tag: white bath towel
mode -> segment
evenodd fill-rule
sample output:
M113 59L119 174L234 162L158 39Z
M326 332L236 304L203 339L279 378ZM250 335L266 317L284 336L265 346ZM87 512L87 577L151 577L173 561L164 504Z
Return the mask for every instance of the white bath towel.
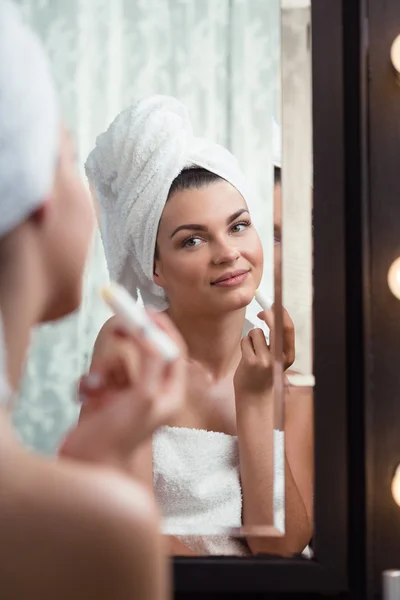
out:
M99 136L85 166L88 178L100 204L102 216L102 235L110 277L123 285L136 297L139 289L144 302L162 310L167 306L163 289L153 282L153 263L159 221L172 183L183 169L191 167L202 167L218 175L233 185L245 199L251 209L250 195L245 177L235 157L222 146L194 136L186 109L182 103L172 97L157 95L138 101L118 115L106 132Z
M38 39L21 20L19 13L15 6L7 0L0 0L0 238L20 224L39 206L43 203L52 187L58 153L59 135L59 119L56 95L47 58ZM6 376L5 359L5 348L2 329L2 320L0 314L0 404L8 402L10 391Z
M223 532L228 528L237 528L242 526L242 496L239 471L239 457L237 437L211 431L172 427L163 427L153 435L153 479L156 498L161 508L164 519L163 532L178 537L191 549L198 554L209 555L248 555L250 552L245 542ZM279 530L284 531L284 511L283 432L274 431L275 478L274 483L274 524ZM188 535L189 531L198 535Z

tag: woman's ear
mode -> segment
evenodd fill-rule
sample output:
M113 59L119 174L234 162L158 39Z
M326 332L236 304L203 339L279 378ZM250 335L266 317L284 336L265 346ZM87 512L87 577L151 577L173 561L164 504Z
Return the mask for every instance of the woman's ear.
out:
M153 274L153 280L155 284L163 288L164 288L164 284L163 279L161 272L161 266L158 259L154 259Z

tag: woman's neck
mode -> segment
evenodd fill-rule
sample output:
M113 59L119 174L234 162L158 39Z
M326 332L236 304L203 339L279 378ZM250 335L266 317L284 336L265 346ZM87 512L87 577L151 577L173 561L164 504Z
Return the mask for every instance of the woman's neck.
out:
M24 294L20 291L13 294L11 290L5 291L0 289L0 310L2 322L3 334L3 341L5 348L5 364L1 367L5 369L5 375L13 392L17 391L21 377L26 356L30 341L30 335L32 324L35 323L33 304L28 294Z
M230 371L237 368L241 355L240 342L243 330L246 310L245 308L223 315L195 316L176 311L171 307L167 311L186 342L190 359L201 364L213 378L218 379L222 378Z
M3 447L7 447L11 444L15 446L17 443L17 438L15 434L12 426L11 421L10 409L5 406L0 406L0 454Z
M20 292L13 294L10 289L5 291L0 289L0 309L2 324L2 335L3 339L5 364L0 366L2 372L0 376L4 377L10 389L10 397L6 396L0 404L0 437L2 441L0 447L11 445L20 447L11 424L11 418L14 396L18 389L21 376L30 339L30 333L31 325L35 322L32 311L32 303L28 300L29 296Z

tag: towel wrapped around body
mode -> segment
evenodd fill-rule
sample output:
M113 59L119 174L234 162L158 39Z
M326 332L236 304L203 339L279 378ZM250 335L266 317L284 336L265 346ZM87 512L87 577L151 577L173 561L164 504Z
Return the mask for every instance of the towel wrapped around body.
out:
M176 427L163 427L153 435L153 479L156 498L161 508L164 520L163 533L177 537L188 547L199 555L232 555L245 556L251 554L245 541L223 532L226 528L240 528L242 524L242 496L240 480L238 442L237 437L218 432ZM274 525L283 532L284 529L284 474L282 466L283 444L283 432L274 431L275 470L274 489ZM188 535L191 531L195 535Z

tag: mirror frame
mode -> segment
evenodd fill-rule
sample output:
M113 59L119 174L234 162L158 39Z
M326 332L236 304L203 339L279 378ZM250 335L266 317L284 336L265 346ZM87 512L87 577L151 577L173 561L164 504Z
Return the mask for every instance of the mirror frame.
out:
M400 219L399 174L400 139L399 131L400 115L400 86L390 59L391 45L400 32L400 3L396 0L364 0L367 6L369 39L368 56L368 105L369 169L368 175L369 197L369 233L370 255L368 259L368 277L367 286L370 296L365 298L367 310L368 370L370 380L367 390L365 417L367 436L366 452L367 514L366 524L367 546L366 574L368 598L380 598L382 571L389 569L400 569L400 507L395 504L391 492L391 481L395 470L400 461L400 413L399 409L400 381L398 361L400 333L400 302L390 292L387 282L387 274L392 261L400 256Z
M364 192L362 182L364 148L361 137L365 102L363 72L360 61L360 49L364 30L361 24L362 0L311 0L312 31L314 209L314 370L316 381L314 401L315 459L315 534L313 541L315 556L311 561L300 556L287 559L273 556L237 557L174 557L173 562L176 598L191 597L195 591L198 598L226 598L228 592L248 599L252 594L272 592L271 596L296 592L308 598L310 593L347 596L350 589L361 589L365 581L365 518L366 514L364 408L365 364L363 352L364 321L362 311L364 288L363 262L364 258L363 236Z

